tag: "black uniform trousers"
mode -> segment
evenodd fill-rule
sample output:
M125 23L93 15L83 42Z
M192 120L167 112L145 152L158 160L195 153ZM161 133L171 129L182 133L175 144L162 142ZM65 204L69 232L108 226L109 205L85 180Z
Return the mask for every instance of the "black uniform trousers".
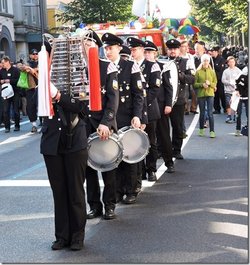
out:
M102 204L100 200L100 198L101 194L99 181L98 176L98 172L90 167L88 166L86 171L87 189L87 201L89 204L91 209L97 209L98 211L102 211ZM104 204L105 209L115 209L116 199L116 169L110 171L104 172L101 173L103 178L104 186L102 200Z
M158 147L165 164L166 167L171 166L175 163L173 163L172 150L172 143L170 133L170 127L169 114L167 115L163 114L162 108L163 108L164 110L164 105L161 109L161 117L157 122L157 137L160 139L157 139L157 142L161 145Z
M183 131L184 115L185 103L181 104L176 104L174 105L170 114L170 118L172 127L172 143L173 155L176 154L181 153L181 149L183 141Z
M135 196L137 195L136 191L137 185L137 167L138 167L137 163L133 164L130 164L123 161L121 161L116 170L116 176L117 174L116 182L116 186L117 198L121 198L124 195L131 196L129 195Z
M15 123L15 127L20 127L20 112L19 110L20 96L18 91L15 91L14 94L14 96L8 99L5 99L3 103L4 105L4 119L5 127L6 129L10 129L10 116L11 106L13 106L14 116Z
M214 109L219 112L221 111L221 106L222 106L224 112L226 112L226 102L224 88L224 84L220 81L222 80L218 80L217 85L217 89L215 93L214 102ZM221 102L221 105L220 104Z
M48 174L49 181L53 192L55 213L55 235L56 239L63 239L67 242L78 240L84 240L86 220L86 209L84 185L85 177L85 171L87 160L87 148L73 153L59 154L55 156L48 155L44 155L44 158Z
M149 172L155 172L157 171L156 164L158 157L157 143L156 130L157 124L157 120L153 120L155 121L150 121L146 126L145 131L148 135L150 144L149 152L147 156L146 157L146 171Z

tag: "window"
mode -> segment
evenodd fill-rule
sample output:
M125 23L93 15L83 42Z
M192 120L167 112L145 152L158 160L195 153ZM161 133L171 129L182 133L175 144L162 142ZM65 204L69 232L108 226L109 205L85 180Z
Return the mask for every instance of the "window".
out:
M7 0L0 0L0 11L2 12L6 12L7 14L8 10Z

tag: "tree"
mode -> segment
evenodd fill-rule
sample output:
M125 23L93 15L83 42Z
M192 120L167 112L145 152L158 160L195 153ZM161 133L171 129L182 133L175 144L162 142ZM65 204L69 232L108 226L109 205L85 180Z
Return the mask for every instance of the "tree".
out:
M60 15L58 15L59 19L64 22L70 21L74 21L78 24L82 22L87 24L98 23L105 23L109 21L127 21L134 16L132 16L132 4L133 0L74 0L66 6L65 11Z
M247 32L248 26L248 2L243 0L188 0L192 8L191 11L191 15L198 19L199 23L203 26L209 28L211 31L211 39L217 39L218 42L220 42L221 35L227 35L232 36L243 32ZM203 32L200 33L203 35Z

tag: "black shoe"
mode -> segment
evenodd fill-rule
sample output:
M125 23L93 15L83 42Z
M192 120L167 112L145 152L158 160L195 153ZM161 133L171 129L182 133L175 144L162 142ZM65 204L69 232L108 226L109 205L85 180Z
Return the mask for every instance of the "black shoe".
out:
M102 216L102 211L101 211L97 209L91 209L87 215L87 219L91 219L98 218L96 217Z
M51 247L53 251L54 250L60 250L68 246L69 246L68 242L66 242L66 241L62 239L59 239L53 242Z
M130 195L126 196L126 198L122 201L126 204L132 204L136 202L136 197L133 195Z
M118 195L116 198L116 203L122 202L123 200L123 195Z
M107 220L115 219L115 214L113 209L107 209L106 211L105 209L105 214L103 216L104 219Z
M20 131L20 127L16 126L15 125L14 131Z
M136 196L141 192L141 188L137 187L135 191L136 195Z
M216 110L212 112L214 113L212 114L220 114L221 112L217 110Z
M194 114L199 114L199 112L195 111L189 111Z
M146 180L147 178L146 177L146 173L147 172L143 173L141 178L142 180Z
M177 153L172 155L174 156L172 157L174 157L179 160L183 160L185 158L181 155L183 154Z
M155 172L149 172L148 175L148 181L156 181L157 180Z
M32 126L31 133L36 133L37 131L37 127L36 126Z
M9 133L10 131L10 129L6 128L5 131L5 133Z
M72 241L70 247L71 250L76 251L81 250L82 249L84 244L83 245L83 240L74 240L76 241Z
M174 173L175 171L175 169L173 165L169 165L168 167L167 165L167 169L166 172L169 173Z

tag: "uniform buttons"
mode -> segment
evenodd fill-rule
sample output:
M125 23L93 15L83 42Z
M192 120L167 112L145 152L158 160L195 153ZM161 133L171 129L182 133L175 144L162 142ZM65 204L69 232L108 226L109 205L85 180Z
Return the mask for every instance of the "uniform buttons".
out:
M91 117L91 114L89 114L88 117Z
M61 128L59 128L59 131L61 131Z
M62 119L58 118L58 122L59 121Z

